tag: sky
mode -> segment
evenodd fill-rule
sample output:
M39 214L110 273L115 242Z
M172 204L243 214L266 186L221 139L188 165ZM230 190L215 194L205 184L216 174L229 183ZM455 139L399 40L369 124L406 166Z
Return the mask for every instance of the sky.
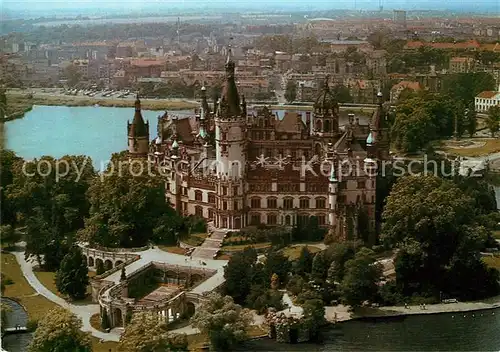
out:
M53 0L0 0L0 8L16 11L42 11L46 12L52 10L85 10L81 12L92 10L103 10L154 11L155 9L182 8L189 9L216 8L225 9L229 8L236 9L253 9L262 11L279 9L288 10L315 10L338 9L364 9L369 10L378 8L379 0L312 0L306 1L300 0L170 0ZM457 10L461 9L466 10L489 11L493 15L500 16L500 0L448 0L444 1L428 0L381 0L385 9L400 9L413 10L417 9L424 10Z

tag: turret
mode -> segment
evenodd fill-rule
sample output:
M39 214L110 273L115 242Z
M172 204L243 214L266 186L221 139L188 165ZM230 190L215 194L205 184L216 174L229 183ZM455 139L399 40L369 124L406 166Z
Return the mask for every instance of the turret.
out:
M128 149L130 157L146 157L148 153L149 147L149 122L144 122L141 111L141 103L138 95L137 94L135 104L135 110L134 117L132 123L127 122L128 136Z
M329 226L336 226L336 211L337 207L338 185L339 182L336 176L335 169L335 162L332 162L329 180L329 193L328 191L329 197Z
M385 160L389 158L389 146L390 142L389 137L389 123L387 118L387 114L383 106L383 94L379 91L377 95L378 106L373 115L371 123L371 132L373 140L373 145L376 145L376 154L372 157L375 157L380 160Z

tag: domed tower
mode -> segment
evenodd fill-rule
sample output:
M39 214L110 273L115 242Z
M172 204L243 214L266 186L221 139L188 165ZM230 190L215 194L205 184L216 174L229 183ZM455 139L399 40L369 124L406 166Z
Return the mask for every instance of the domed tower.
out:
M243 98L241 104L235 80L235 65L231 57L230 49L226 63L226 79L215 115L216 172L217 178L216 194L218 199L215 217L215 226L219 228L238 229L246 226L244 187L246 171L246 104Z
M130 157L134 158L137 157L142 157L146 158L148 154L149 146L149 122L144 122L141 111L141 104L138 94L135 103L135 112L134 117L132 123L127 122L128 138L128 150Z
M329 82L329 77L327 75L322 89L319 94L313 106L313 128L317 135L321 137L326 137L331 139L339 134L339 105L333 94L330 90L328 80Z

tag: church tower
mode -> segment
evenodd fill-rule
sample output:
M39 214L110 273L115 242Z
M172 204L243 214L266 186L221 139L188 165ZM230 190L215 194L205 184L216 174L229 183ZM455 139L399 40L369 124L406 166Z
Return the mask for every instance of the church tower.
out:
M238 229L246 226L244 187L244 181L246 173L246 146L247 142L246 133L246 104L243 96L240 103L240 100L235 80L235 65L231 56L231 47L229 51L225 67L226 71L226 79L215 115L216 172L218 205L216 211L215 226L221 228Z
M127 122L128 138L128 148L129 156L133 158L141 157L146 158L148 154L149 148L149 122L144 122L141 111L141 104L138 94L135 103L135 112L134 117L132 123Z

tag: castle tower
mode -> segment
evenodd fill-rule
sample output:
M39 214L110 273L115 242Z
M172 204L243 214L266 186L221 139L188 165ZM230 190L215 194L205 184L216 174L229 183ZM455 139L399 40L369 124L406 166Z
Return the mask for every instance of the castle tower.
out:
M313 106L313 130L316 132L317 136L324 138L330 141L331 139L339 134L339 106L334 96L330 90L328 81L330 76L327 76L325 80L324 85Z
M246 161L246 105L244 109L240 105L240 100L235 81L235 65L229 53L226 65L226 81L223 88L221 97L217 109L215 117L215 126L216 154L217 166L216 171L218 176L222 178L226 176L234 178L241 178L244 176Z
M337 202L339 187L339 182L336 176L335 171L335 164L336 163L332 162L331 170L329 180L329 187L328 191L329 203L328 201L329 217L328 222L331 231L335 231L337 224Z
M376 152L376 158L379 160L388 160L389 158L390 137L389 132L389 125L387 113L383 106L383 95L380 91L377 95L378 105L376 110L373 115L371 123L371 134L373 139Z
M235 65L231 56L231 48L229 48L228 57L226 63L226 79L215 115L215 136L217 189L218 205L215 216L215 226L221 228L239 229L246 226L244 187L244 182L246 171L246 104L243 98L241 104L235 81Z
M144 122L141 111L141 104L138 94L135 103L135 112L134 117L132 123L127 122L128 138L128 150L130 157L134 158L141 157L147 157L148 152L149 148L149 122Z

